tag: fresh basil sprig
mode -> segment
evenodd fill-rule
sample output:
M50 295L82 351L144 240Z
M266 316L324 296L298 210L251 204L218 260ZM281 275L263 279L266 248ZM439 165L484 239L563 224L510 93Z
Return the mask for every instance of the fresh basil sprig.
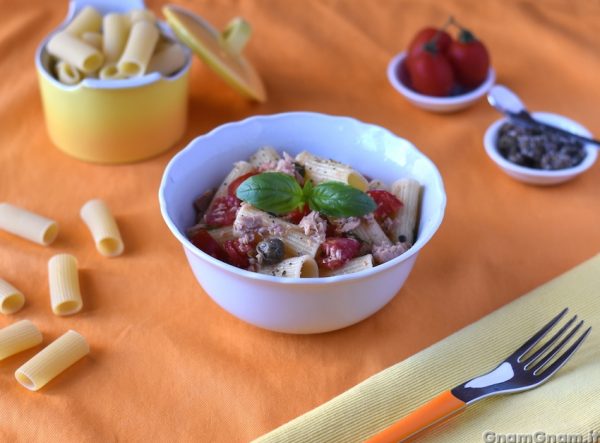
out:
M303 189L292 176L278 172L266 172L247 178L237 189L236 194L238 198L261 210L276 214L282 214L290 212L306 204L313 210L320 212L328 216L339 217L362 216L374 211L377 206L371 197L365 193L344 183L331 181L322 183L314 187L308 180Z

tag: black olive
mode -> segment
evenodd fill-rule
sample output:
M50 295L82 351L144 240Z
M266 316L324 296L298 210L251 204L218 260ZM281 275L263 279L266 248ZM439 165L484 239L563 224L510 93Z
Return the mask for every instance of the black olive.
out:
M304 165L301 164L297 162L294 162L294 166L295 172L299 174L301 177L305 178L305 175L306 171Z
M267 264L275 264L280 262L284 257L284 244L282 240L278 238L269 238L258 243L256 247L257 252L261 257L263 262Z

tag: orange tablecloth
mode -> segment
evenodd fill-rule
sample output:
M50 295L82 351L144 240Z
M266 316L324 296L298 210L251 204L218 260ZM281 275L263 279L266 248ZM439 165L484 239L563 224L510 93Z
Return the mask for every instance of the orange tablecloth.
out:
M436 115L417 110L395 93L384 76L387 62L422 25L442 23L450 13L469 26L488 44L499 80L518 91L532 109L565 113L599 135L600 4L586 1L422 1L214 1L178 2L222 26L233 16L242 15L254 25L255 33L247 51L267 83L270 99L265 105L249 105L199 62L193 66L188 131L178 147L145 163L113 167L86 164L65 156L52 146L45 131L33 62L35 46L65 15L67 3L3 0L0 18L0 200L28 207L56 219L61 224L61 236L49 249L0 232L0 275L22 290L27 298L26 307L13 317L0 317L0 328L25 317L39 325L47 343L71 327L84 334L91 344L92 354L37 393L27 391L15 382L12 373L34 350L0 361L0 441L187 441L232 442L252 439L333 397L378 371L410 355L595 254L600 248L600 165L571 183L552 188L529 187L505 177L487 158L482 147L483 132L498 115L483 102L466 111L452 115ZM439 232L422 253L402 292L385 309L358 325L337 332L311 336L281 335L252 327L225 313L201 291L186 263L181 247L168 231L158 211L157 189L163 168L171 156L190 139L222 123L252 115L290 110L307 110L349 115L385 126L412 141L437 164L445 180L448 196L447 215ZM66 251L80 259L84 311L67 319L53 316L49 308L46 263L51 254ZM80 206L93 196L105 199L116 214L126 245L126 255L109 261L98 255L78 214ZM151 8L159 12L161 2L151 1Z

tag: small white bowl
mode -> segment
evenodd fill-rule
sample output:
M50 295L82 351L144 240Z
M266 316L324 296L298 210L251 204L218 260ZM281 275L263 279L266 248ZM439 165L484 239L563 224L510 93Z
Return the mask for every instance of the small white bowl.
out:
M493 85L495 81L495 71L490 67L486 78L483 83L476 88L466 93L449 97L438 97L426 95L416 92L408 86L408 75L404 67L404 63L407 53L402 51L392 59L388 65L387 72L388 79L394 88L410 102L416 106L430 111L442 113L452 112L466 108L470 106L486 94Z
M161 211L166 224L183 247L193 273L208 295L223 308L240 319L270 330L292 333L315 333L335 330L358 322L378 311L397 294L411 271L420 250L427 244L442 222L446 201L442 179L435 165L409 142L378 126L360 122L352 118L300 112L253 117L242 121L223 125L205 135L196 138L170 161L164 173L159 193ZM211 257L194 246L184 233L194 220L193 200L200 194L221 181L236 161L248 158L258 147L269 145L294 155L304 150L350 164L365 174L389 183L401 177L414 177L424 186L417 240L407 252L384 264L354 274L323 278L280 278L251 272L237 268Z
M497 151L497 135L501 126L508 121L508 118L502 118L493 123L486 131L483 141L486 152L491 159L508 175L520 181L531 184L538 185L555 185L570 180L590 168L595 162L597 158L597 148L589 144L585 146L587 153L583 161L578 165L574 167L557 170L544 170L531 168L518 165L507 160ZM556 114L544 112L535 112L531 114L539 120L583 136L592 137L590 131L578 123L566 117Z

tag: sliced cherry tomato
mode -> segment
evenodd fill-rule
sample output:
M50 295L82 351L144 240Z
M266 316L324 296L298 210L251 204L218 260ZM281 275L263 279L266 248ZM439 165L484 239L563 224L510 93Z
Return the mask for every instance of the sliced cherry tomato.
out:
M237 198L236 195L237 188L247 179L250 177L258 174L258 172L250 172L248 173L240 176L230 183L228 187L228 195L232 196Z
M409 57L417 55L425 50L424 46L429 42L433 42L435 48L440 54L446 54L452 42L452 37L445 31L430 27L421 30L415 35L408 48Z
M191 236L190 240L195 246L207 254L219 260L227 262L228 260L228 256L223 249L215 239L210 235L206 229L199 229Z
M360 249L360 242L355 239L338 237L339 238L327 238L321 245L321 254L317 260L319 265L330 270L338 269L351 259L358 256Z
M283 218L292 223L297 224L301 221L303 217L307 215L311 212L309 207L307 203L303 205L302 209L298 208L284 216L285 217Z
M223 247L228 257L227 262L232 265L236 267L246 269L249 265L249 253L254 250L254 246L249 244L241 243L239 239L232 240L224 241Z
M489 54L485 46L468 31L463 29L460 33L457 41L453 41L450 47L447 55L459 83L468 88L473 88L480 85L486 79L490 64L490 59Z
M389 217L393 217L404 204L395 196L389 192L384 190L370 190L366 192L377 203L377 208L373 214L376 220L380 222L384 219Z
M454 74L449 61L443 55L434 51L426 50L406 59L407 69L413 89L420 93L433 96L448 96L453 88L454 82Z
M233 224L241 201L236 197L228 195L227 196L217 197L205 215L205 221L208 226L213 227L229 226Z

